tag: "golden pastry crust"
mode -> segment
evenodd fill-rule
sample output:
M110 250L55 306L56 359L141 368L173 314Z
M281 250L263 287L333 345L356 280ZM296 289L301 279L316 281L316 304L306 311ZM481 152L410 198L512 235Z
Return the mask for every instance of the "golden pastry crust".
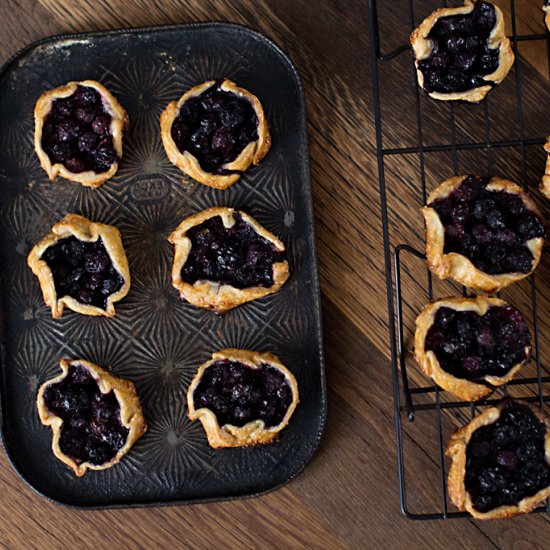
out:
M548 30L550 31L550 4L548 5L544 5L542 9L544 10L546 14L545 17L545 22Z
M210 446L216 448L245 446L270 443L277 436L280 431L286 427L299 401L298 385L295 378L276 356L270 353L264 353L238 349L228 348L212 354L212 359L201 365L192 381L187 393L188 415L191 420L199 419L204 427ZM263 420L254 420L240 427L227 424L220 427L216 416L213 411L207 408L195 409L194 398L194 393L202 378L204 371L215 362L225 359L241 363L251 368L256 369L260 368L262 364L267 364L282 372L291 389L293 398L283 419L279 425L267 428Z
M545 168L545 173L541 180L540 191L544 194L546 198L550 199L550 136L549 136L546 143L544 147L545 150L548 154L547 160ZM548 12L547 19L550 19L550 6L548 6Z
M276 292L282 287L289 277L289 266L288 261L277 262L273 264L273 285L269 287L253 287L241 289L214 281L204 280L199 280L190 285L182 280L181 273L191 250L191 241L187 236L187 231L213 217L219 216L225 228L231 228L234 224L233 212L240 214L243 220L251 226L257 234L269 241L281 252L285 250L284 244L280 240L265 229L253 218L244 212L225 207L213 207L185 219L167 239L175 246L175 252L172 273L172 284L179 292L181 297L197 307L212 310L219 314L223 313L246 302L260 298Z
M130 287L130 275L128 261L122 243L120 233L116 227L91 221L79 215L73 214L67 214L63 219L52 227L52 232L35 245L28 256L28 265L39 280L45 302L51 309L53 318L61 318L65 306L78 313L96 316L101 315L111 317L115 315L114 303L122 299L128 294ZM52 272L46 261L41 259L44 252L58 241L73 236L81 241L96 242L100 236L113 265L123 280L123 285L119 290L108 296L106 309L92 305L82 303L70 296L57 297L54 280Z
M448 492L451 499L457 508L462 511L467 511L474 517L478 519L490 519L507 518L517 515L531 512L536 506L550 495L550 486L541 490L534 495L523 499L517 505L503 505L485 513L477 511L473 506L470 496L465 487L466 459L467 446L474 432L481 427L491 424L497 421L507 401L503 400L494 407L487 409L469 423L461 428L456 430L451 437L445 455L451 459L451 464L448 479ZM541 410L525 402L519 401L522 405L529 407L533 412L546 425L545 452L546 460L550 465L550 420Z
M79 477L85 474L87 469L96 470L104 470L118 463L134 444L147 430L147 425L144 418L139 398L133 383L115 376L105 369L85 360L70 360L64 359L60 361L62 373L44 383L39 389L36 402L40 419L43 425L51 427L53 433L52 442L52 449L56 457L73 469L74 473ZM101 392L105 394L113 390L120 406L120 413L121 423L129 432L125 443L112 460L100 465L85 462L78 464L61 450L59 443L63 424L63 420L48 409L44 399L44 392L47 387L61 382L68 374L70 365L80 365L85 367L95 380Z
M489 81L487 85L474 88L466 91L449 93L435 92L429 92L428 95L434 99L447 101L452 100L461 100L474 103L480 102L493 87L501 82L507 75L514 62L514 54L510 41L506 36L502 11L496 5L492 4L496 13L496 23L489 37L488 46L492 49L499 49L499 60L497 69L492 73L482 76L483 80ZM424 76L418 67L420 61L430 56L433 48L432 42L428 37L432 29L439 19L450 16L469 14L474 10L475 2L471 0L465 0L465 5L453 8L441 8L436 10L421 23L411 34L410 41L416 60L418 85L424 90Z
M457 311L473 311L482 317L490 307L499 307L508 305L506 301L493 297L479 296L475 298L465 298L459 297L442 299L427 305L416 319L416 328L414 344L414 356L422 371L434 381L437 385L464 400L475 401L487 396L494 390L491 386L496 387L508 383L525 363L529 360L531 347L525 346L525 360L513 366L505 376L500 377L487 375L483 378L490 386L470 381L466 379L456 377L442 368L434 351L424 349L426 337L433 324L438 310L443 307L450 308Z
M542 237L533 238L525 243L533 256L533 267L528 273L508 273L493 275L481 271L467 258L461 254L453 252L444 253L444 244L445 230L436 210L428 206L434 201L449 196L468 176L455 176L442 182L428 197L428 205L421 209L425 220L426 232L426 250L428 265L431 271L441 279L451 278L465 286L489 293L495 293L515 282L523 279L529 276L537 266L541 257L544 241ZM521 187L513 182L497 177L492 177L486 188L490 191L503 191L518 195L522 200L527 208L540 216L539 212L533 200L525 193Z
M184 102L191 98L199 95L212 86L216 84L215 80L208 81L192 88L186 92L176 101L172 101L161 114L160 123L162 140L169 160L187 175L205 185L219 189L226 189L234 183L241 177L241 173L247 170L251 164L258 165L268 152L271 146L271 137L267 121L261 104L257 97L245 89L239 87L231 81L226 79L221 84L221 89L234 94L249 101L253 108L258 120L257 132L258 136L257 140L249 143L233 161L223 165L223 169L236 171L240 173L221 175L213 174L202 169L197 158L188 151L181 152L172 138L171 131L172 126Z
M43 124L52 107L52 102L56 99L69 97L74 93L79 85L96 89L100 94L103 100L103 106L111 116L110 132L113 140L113 147L120 159L122 157L123 149L123 131L129 126L129 119L127 113L117 100L100 82L90 80L72 81L60 87L44 92L37 101L34 112L35 123L34 146L42 167L48 175L49 179L53 181L60 175L66 179L80 183L85 186L96 188L100 187L104 182L114 176L118 169L118 161L114 162L108 171L99 173L91 170L78 173L74 173L69 170L61 163L52 163L50 157L43 149L41 144Z

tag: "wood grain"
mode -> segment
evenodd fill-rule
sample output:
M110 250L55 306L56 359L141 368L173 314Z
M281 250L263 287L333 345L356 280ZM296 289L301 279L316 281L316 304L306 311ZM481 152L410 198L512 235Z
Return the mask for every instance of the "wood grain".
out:
M0 543L9 548L92 547L291 548L439 548L457 546L482 548L545 547L549 519L540 515L493 523L464 520L417 523L407 520L399 513L388 339L388 322L369 68L369 37L367 33L367 3L361 0L204 1L200 0L6 0L0 44L0 63L31 41L58 33L208 20L225 20L246 24L267 34L287 51L303 76L308 104L310 146L323 300L329 395L329 420L321 447L303 474L285 488L257 499L197 506L131 510L79 511L53 505L38 496L17 477L4 456L0 454L1 516ZM390 158L386 166L391 246L404 242L423 248L423 226L418 210L421 200L418 155ZM404 53L381 72L385 147L415 146L417 142L414 99L415 90L410 53ZM433 420L427 412L404 430L411 508L437 504L439 470ZM528 43L520 45L520 76L528 83L523 92L525 134L539 137L548 133L548 65L544 48ZM421 108L425 119L424 144L451 143L450 116L457 120L455 140L484 139L483 109L458 106L453 116L448 107L421 97ZM456 170L467 171L486 166L490 153L495 171L521 180L521 157L517 150L497 150L479 155L460 155L456 168L447 153L425 156L427 190ZM490 95L491 139L507 139L519 132L514 75ZM409 260L405 266L404 288L407 349L410 349L412 320L427 299L425 265ZM410 28L407 18L396 18L395 2L378 2L383 35L382 46L386 51L406 41ZM543 359L550 357L550 295L543 283L550 278L550 259L546 256L538 270ZM519 33L543 32L539 0L517 0ZM542 171L543 153L534 147L527 152L526 177L532 185ZM528 309L530 287L522 282L504 296ZM441 3L433 0L415 2L416 23ZM465 418L445 414L443 428L446 435ZM436 296L456 292L456 286L436 283ZM420 385L426 382L410 362L411 383ZM546 216L549 207L537 196ZM395 74L403 76L396 87Z

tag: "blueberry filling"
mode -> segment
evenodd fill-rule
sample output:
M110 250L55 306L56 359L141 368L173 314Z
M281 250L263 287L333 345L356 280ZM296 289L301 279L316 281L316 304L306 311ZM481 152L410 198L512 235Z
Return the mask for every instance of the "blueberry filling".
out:
M198 280L207 280L214 281L241 289L258 286L270 288L273 284L273 264L284 261L286 256L284 252L278 250L271 242L257 234L254 230L238 213L233 213L235 224L229 228L225 228L220 216L213 217L188 231L187 236L191 241L192 245L188 258L182 269L182 280L187 283L192 284Z
M46 249L41 258L47 263L52 272L58 299L64 296L70 296L81 303L106 309L108 297L119 290L123 285L123 279L115 268L104 246L101 238L94 242L79 241L76 237L72 236L60 240Z
M61 382L47 386L44 392L45 405L51 412L63 420L59 443L61 451L79 464L87 461L98 466L113 459L126 442L129 431L121 423L119 402L113 390L106 394L101 393L97 383L86 368L80 365L70 365L68 374Z
M196 409L204 407L213 411L216 416L220 427L229 424L240 427L253 420L263 420L267 428L279 425L282 421L292 401L292 393L291 388L283 373L276 368L265 363L258 369L253 369L239 362L224 359L215 362L205 370L200 382L194 392L194 400Z
M424 77L424 89L428 92L438 92L443 93L462 92L491 83L482 77L492 73L497 69L499 60L499 50L489 48L487 44L488 39L496 23L496 9L489 3L480 1L475 3L473 11L465 15L457 15L440 18L433 27L427 38L433 43L433 51L428 58L419 61L418 66Z
M79 173L90 170L98 173L108 171L113 163L118 161L118 156L114 148L112 136L110 132L111 116L106 110L99 92L91 87L79 85L74 93L70 97L54 99L51 110L46 117L43 125L41 143L42 147L49 157L52 163L62 163L70 172Z
M519 311L511 305L489 307L485 315L481 316L472 311L459 311L446 307L438 308L434 321L426 336L425 349L434 352L442 369L458 378L481 382L486 375L502 377L506 375L512 367L526 360L525 347L530 345L531 337L528 327Z
M202 169L207 172L221 175L237 173L237 171L222 169L223 165L236 159L246 145L258 139L257 127L258 120L251 102L221 88L222 81L218 81L198 96L190 98L184 102L171 128L171 136L180 152L188 151L197 158Z
M489 274L518 273L528 273L532 270L534 257L525 243L533 238L545 236L545 229L538 215L526 207L520 196L503 191L490 191L486 188L490 178L482 178L475 176L468 176L459 187L452 192L448 197L434 201L429 206L436 210L445 228L444 253L454 252L464 255L480 270Z
M467 456L465 486L471 497L474 508L483 514L501 505L514 505L520 502L523 498L532 496L550 484L550 469L545 456L545 441L546 425L536 417L530 409L523 405L510 401L505 406L496 422L478 429L473 433L467 448Z

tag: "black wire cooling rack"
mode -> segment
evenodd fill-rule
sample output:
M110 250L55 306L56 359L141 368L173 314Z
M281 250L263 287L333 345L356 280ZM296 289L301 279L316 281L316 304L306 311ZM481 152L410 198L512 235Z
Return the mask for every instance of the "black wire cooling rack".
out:
M484 140L462 140L457 137L457 111L453 102L449 102L449 117L450 143L425 143L424 130L430 122L420 105L424 95L417 85L414 64L408 44L398 45L383 53L380 43L380 32L376 0L369 0L369 23L373 101L386 275L395 413L398 472L401 510L406 517L416 520L459 518L469 514L456 512L449 503L446 487L447 467L444 452L449 434L444 428L445 415L454 415L462 425L475 415L478 410L508 394L508 388L504 387L497 392L497 397L472 404L464 401L453 401L452 396L433 385L413 385L406 365L410 360L410 346L403 332L414 330L404 319L403 272L412 260L418 269L426 258L424 253L407 244L396 245L392 254L387 199L387 165L390 159L414 155L418 168L418 192L424 205L427 196L426 187L427 172L433 155L439 153L449 154L455 174L459 173L459 155L463 152L483 151L487 161L487 172L493 174L493 152L503 148L510 148L518 153L521 180L526 188L529 179L526 157L527 147L544 145L546 136L527 136L523 106L523 83L517 47L522 43L535 43L548 51L548 65L550 74L550 39L544 31L542 10L533 27L540 28L540 33L518 34L517 7L514 0L510 0L511 33L510 37L516 55L515 72L515 97L518 134L516 139L503 139L491 140L491 123L488 106L491 94L482 104L472 107L482 110ZM408 129L408 137L413 136L415 143L406 147L384 147L385 127L384 110L381 106L381 73L398 83L401 94L412 93L416 127ZM544 389L550 378L541 366L539 347L540 334L535 279L533 274L528 281L527 292L532 318L534 359L536 370L533 376L517 378L507 385L530 388L522 398L542 404L550 400ZM408 463L405 448L406 438L412 446L415 440L407 435L406 430L416 422L425 430L428 422L434 434L436 450L427 461L435 471L424 485L423 491L407 491L424 473L424 467ZM392 6L393 11L408 19L411 32L429 12L424 4L421 8L412 0L403 0L402 6ZM426 303L434 298L433 280L426 267ZM393 66L402 56L409 56L410 74ZM538 507L535 512L550 512L550 499L546 505ZM427 492L431 494L428 505L421 503ZM395 294L392 278L392 263L394 268ZM443 174L436 184L452 174ZM398 131L392 128L393 139ZM508 77L514 79L512 71ZM405 34L403 42L409 39Z

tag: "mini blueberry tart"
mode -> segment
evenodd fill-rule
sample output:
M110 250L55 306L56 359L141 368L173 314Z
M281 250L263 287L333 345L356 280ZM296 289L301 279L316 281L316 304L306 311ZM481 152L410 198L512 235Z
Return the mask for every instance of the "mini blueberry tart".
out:
M416 59L417 76L419 85L430 97L440 100L462 100L476 103L482 100L491 89L505 78L514 62L514 56L510 42L505 34L503 14L498 7L488 2L476 0L465 0L465 4L459 7L438 9L422 22L411 34L411 43Z
M210 446L217 448L222 447L235 447L270 443L288 423L298 403L299 398L296 379L277 357L271 354L237 349L225 349L212 355L212 359L201 365L187 392L188 415L191 420L200 420L205 430Z
M546 143L544 147L546 152L548 153L544 176L542 177L540 189L546 198L550 199L550 136L549 136ZM549 16L550 18L550 11Z
M546 14L545 17L545 22L548 29L550 32L550 0L545 0L545 1L543 8L543 12L544 10Z
M97 188L116 173L122 153L123 130L128 126L129 121L127 113L112 94L101 83L91 80L78 82L74 81L44 93L35 104L35 148L42 166L51 180L55 180L58 175L86 186Z
M251 164L257 165L264 158L271 146L271 139L267 121L261 104L257 97L229 80L212 80L193 87L180 97L178 101L171 102L162 113L160 119L162 140L169 160L186 174L201 183L219 189L225 189L236 182Z
M471 401L480 399L490 394L494 388L510 381L521 367L529 360L531 347L531 337L529 329L519 310L500 299L481 296L474 298L450 298L439 300L426 306L416 320L415 345L415 358L424 373L433 379L437 385L463 399Z
M198 307L209 309L221 314L246 302L269 295L279 290L289 277L289 267L283 243L259 224L256 220L244 212L224 207L214 207L185 219L167 239L176 246L172 274L172 284L180 293L181 297Z
M496 177L488 178L469 175L453 177L445 181L430 194L427 206L422 209L426 225L426 249L429 269L442 279L450 277L466 286L485 292L494 293L528 276L538 265L542 252L545 230L534 202L516 183Z
M541 410L521 401L507 399L488 409L453 434L447 447L446 454L452 461L448 479L448 492L454 504L462 511L467 511L474 517L480 519L506 518L529 512L550 495L550 420Z
M68 214L52 228L52 232L34 246L28 257L28 264L39 280L45 302L51 309L53 318L61 318L65 306L78 313L95 316L100 315L111 317L115 314L114 303L125 297L130 289L130 275L127 259L118 229L112 226L94 222L75 214Z
M47 381L40 387L37 398L37 406L40 419L45 426L50 426L53 432L52 449L56 457L71 468L78 477L84 475L88 469L95 470L107 469L120 461L147 429L139 398L132 382L114 376L106 370L88 361L62 359L60 363L62 371L60 375Z

